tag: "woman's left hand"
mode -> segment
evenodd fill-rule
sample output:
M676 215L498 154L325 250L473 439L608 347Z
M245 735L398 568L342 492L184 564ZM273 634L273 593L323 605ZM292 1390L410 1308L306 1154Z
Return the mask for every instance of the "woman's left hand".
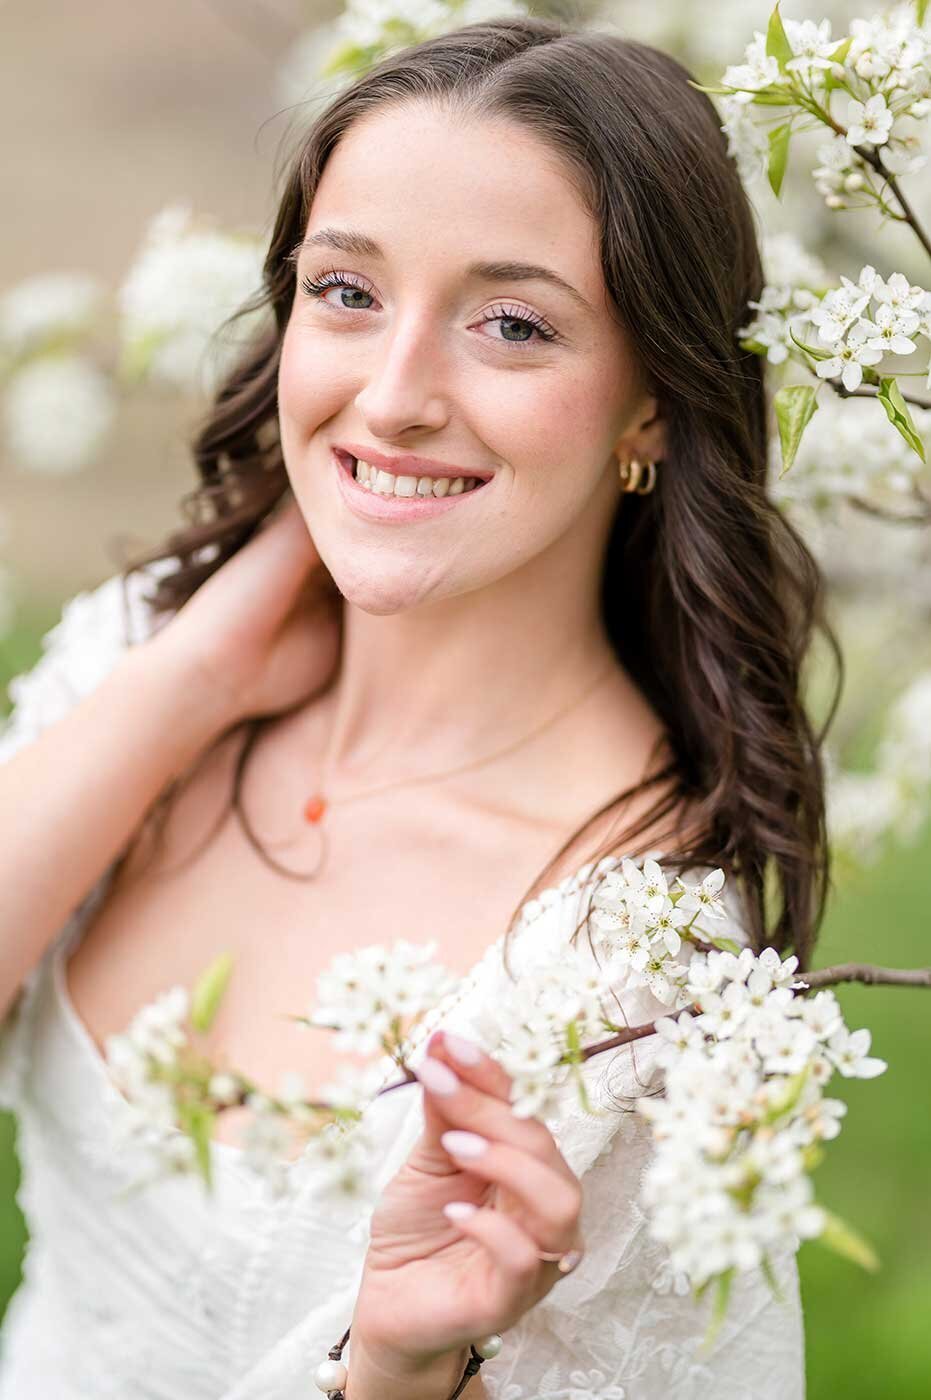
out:
M478 1063L466 1066L452 1057L441 1031L428 1042L428 1062L455 1076L448 1094L423 1084L424 1132L378 1201L371 1220L370 1242L351 1328L382 1355L413 1366L493 1332L506 1332L563 1278L555 1262L539 1260L538 1251L561 1253L583 1246L579 1234L582 1188L541 1119L516 1117L509 1104L510 1077L494 1059L478 1050ZM444 1137L450 1131L483 1137L488 1144L479 1156L451 1152L456 1140ZM453 1222L443 1212L444 1204L456 1201L479 1207L469 1218Z

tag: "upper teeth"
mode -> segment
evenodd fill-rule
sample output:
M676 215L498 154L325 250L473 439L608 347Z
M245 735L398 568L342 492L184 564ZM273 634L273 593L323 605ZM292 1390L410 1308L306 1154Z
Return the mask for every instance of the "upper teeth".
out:
M407 497L432 495L440 498L448 494L457 494L474 489L478 479L472 477L434 478L428 476L396 475L378 468L361 460L356 460L354 472L355 478L365 488L380 494L390 494Z

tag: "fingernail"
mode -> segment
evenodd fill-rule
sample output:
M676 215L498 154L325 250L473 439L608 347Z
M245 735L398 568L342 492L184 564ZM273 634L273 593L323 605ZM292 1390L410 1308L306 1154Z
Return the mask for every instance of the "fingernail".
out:
M451 1056L460 1063L467 1066L474 1066L481 1062L482 1053L478 1046L470 1040L462 1036L449 1031L444 1032L445 1042Z
M474 1214L478 1208L474 1203L457 1201L453 1201L445 1204L442 1208L445 1215L450 1219L454 1221L465 1220Z
M417 1076L427 1089L436 1094L445 1096L454 1093L459 1087L459 1079L448 1066L437 1060L427 1057L414 1069Z
M444 1149L452 1155L468 1159L477 1158L485 1152L488 1146L487 1139L471 1132L458 1130L448 1130L441 1135L441 1141Z

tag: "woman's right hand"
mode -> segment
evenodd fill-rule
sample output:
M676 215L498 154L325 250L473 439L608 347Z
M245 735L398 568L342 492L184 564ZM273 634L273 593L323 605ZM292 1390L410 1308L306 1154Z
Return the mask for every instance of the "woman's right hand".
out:
M187 683L203 689L199 697L216 716L216 729L225 729L245 718L282 712L321 691L332 677L339 658L342 630L342 599L318 553L297 502L292 498L259 531L198 588L189 600L144 645L165 664L178 666Z

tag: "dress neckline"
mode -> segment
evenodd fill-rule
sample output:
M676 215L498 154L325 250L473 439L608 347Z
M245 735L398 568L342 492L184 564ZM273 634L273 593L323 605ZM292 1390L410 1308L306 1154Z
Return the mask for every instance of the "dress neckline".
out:
M131 1103L111 1078L106 1060L80 1016L69 994L65 973L67 957L76 941L76 929L71 929L69 937L63 938L51 959L51 982L60 1013L91 1067L112 1095L129 1110ZM547 887L523 902L511 927L515 937L549 909L558 906L584 886L594 874L600 875L619 866L624 856L605 856L597 863L589 861L558 883ZM410 1056L417 1051L449 1011L469 995L492 960L498 954L508 933L506 928L489 945L446 995L440 999L412 1030L407 1042ZM243 1168L244 1149L236 1144L213 1140L210 1152L234 1167ZM395 1062L386 1053L378 1063L385 1073L375 1093L379 1093L397 1073ZM299 1168L305 1160L306 1148L302 1148L296 1157L279 1159L279 1164L289 1172ZM642 858L661 858L663 853L652 851ZM180 1129L171 1128L164 1130L171 1135L180 1134Z

